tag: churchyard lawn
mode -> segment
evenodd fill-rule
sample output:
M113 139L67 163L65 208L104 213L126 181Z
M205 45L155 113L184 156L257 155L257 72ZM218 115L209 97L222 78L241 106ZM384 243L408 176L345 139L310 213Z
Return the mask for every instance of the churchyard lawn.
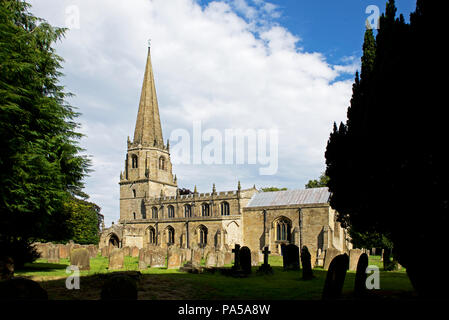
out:
M48 292L49 299L64 300L99 300L101 288L105 278L105 274L120 271L139 271L143 274L139 284L138 299L182 300L187 299L191 300L202 299L208 300L219 299L291 300L320 300L326 275L326 271L321 268L314 268L314 279L307 281L301 280L301 271L283 271L282 264L282 257L270 255L269 262L274 271L274 275L260 275L256 273L257 267L252 268L252 274L246 278L236 278L225 276L217 272L213 273L191 274L172 269L158 268L138 269L138 258L125 257L123 270L108 271L108 258L99 256L90 260L91 269L87 271L80 271L80 290L66 290L65 282L67 277L66 268L69 264L69 259L61 259L59 264L51 264L44 260L38 260L31 264L27 264L23 270L17 270L14 275L30 278L40 282L41 286ZM382 263L379 256L370 256L369 264L380 266L380 290L370 290L371 298L376 299L404 299L416 297L404 269L390 272L382 271ZM343 299L352 299L355 272L348 271L346 277L343 290Z

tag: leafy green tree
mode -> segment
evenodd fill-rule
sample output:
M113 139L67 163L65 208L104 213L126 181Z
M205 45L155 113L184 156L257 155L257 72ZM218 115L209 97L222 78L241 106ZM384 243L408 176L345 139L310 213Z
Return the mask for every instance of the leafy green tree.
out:
M65 203L65 208L69 213L70 217L68 221L70 232L71 230L71 238L75 243L84 244L98 244L99 240L100 221L99 216L101 210L99 206L93 203L78 199L73 197L71 200Z
M268 192L283 191L287 190L287 188L270 187L269 187L264 188L260 189L263 191L261 192Z
M78 142L81 136L76 130L78 125L75 120L78 115L72 107L65 102L70 95L59 82L62 58L56 54L52 45L64 35L65 29L56 28L29 13L29 3L17 0L1 0L0 5L0 134L0 196L0 251L12 257L18 266L36 257L29 244L36 239L59 240L67 237L68 229L67 214L62 208L71 196L82 194L83 180L88 171L89 162L87 158L79 155L80 149Z
M306 189L315 188L327 187L327 184L329 179L323 172L318 179L313 180L309 180L307 184L305 186Z
M445 231L449 206L449 157L446 151L445 112L441 102L446 100L445 87L447 82L438 80L441 74L448 74L444 44L444 11L438 2L418 0L415 12L410 15L410 24L405 23L403 16L396 17L395 1L389 0L385 12L380 19L380 25L375 42L370 31L366 31L361 74L356 76L346 124L335 125L330 135L326 152L326 173L329 177L328 186L331 192L330 205L339 212L338 218L341 223L360 234L382 235L392 242L393 254L406 269L412 284L419 294L425 296L448 296L449 280L428 281L428 258L439 254L439 244L445 243Z

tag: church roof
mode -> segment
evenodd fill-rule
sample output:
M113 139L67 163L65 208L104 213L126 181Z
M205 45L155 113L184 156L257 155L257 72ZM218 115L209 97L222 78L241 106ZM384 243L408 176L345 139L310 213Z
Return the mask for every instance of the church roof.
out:
M293 205L316 204L324 204L329 202L330 193L327 187L322 188L314 188L302 190L293 190L270 192L260 192L255 194L248 203L247 207L261 207L276 206Z
M149 47L147 60L140 101L136 124L133 143L151 147L155 146L159 147L163 147L163 141L161 125L156 91L150 53L150 49Z

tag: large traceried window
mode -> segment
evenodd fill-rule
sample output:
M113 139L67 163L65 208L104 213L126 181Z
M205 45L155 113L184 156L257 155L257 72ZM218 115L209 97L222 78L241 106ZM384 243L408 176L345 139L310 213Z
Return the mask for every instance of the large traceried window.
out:
M174 211L174 207L171 205L169 205L168 208L168 218L174 218L175 216Z
M222 202L221 205L221 214L222 216L226 216L230 215L230 210L229 203L227 202Z
M149 230L149 243L152 244L156 244L156 232L154 228L152 227L150 227Z
M205 203L203 203L202 206L202 216L210 216L210 208L209 204Z
M185 217L192 217L192 206L190 204L186 204L184 207L185 215Z
M167 226L167 244L170 245L174 244L175 243L174 239L175 241L175 229L174 231L173 227L169 226L168 228Z
M158 209L157 207L153 207L152 210L152 219L158 219Z
M280 218L276 223L276 240L279 241L291 241L291 221L285 218Z
M204 226L203 225L198 228L198 243L199 247L204 248L207 244L207 239L208 229Z

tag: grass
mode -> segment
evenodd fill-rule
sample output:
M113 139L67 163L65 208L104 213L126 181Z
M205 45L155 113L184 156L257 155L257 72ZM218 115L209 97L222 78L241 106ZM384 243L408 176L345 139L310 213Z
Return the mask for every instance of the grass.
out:
M261 275L256 273L257 267L253 267L253 272L248 278L236 278L224 276L218 272L213 273L191 274L172 269L160 268L149 268L145 270L140 270L143 276L139 284L139 299L178 300L188 299L192 300L201 299L209 300L220 299L277 300L320 300L327 272L321 268L314 268L315 278L306 282L301 279L301 271L284 271L282 267L282 257L276 256L270 256L269 262L274 271L274 275ZM67 290L65 286L65 280L68 275L65 270L69 263L68 259L61 259L60 264L50 264L45 260L38 260L31 264L27 264L23 270L16 271L16 275L27 277L40 282L47 291L50 299L64 300L99 299L104 275L113 272L108 270L108 258L99 256L91 260L91 271L80 271L80 290ZM372 290L372 299L393 299L414 297L412 286L404 270L390 272L380 271L380 290ZM343 292L343 299L352 299L355 272L347 271ZM124 269L119 271L138 271L138 258L125 257ZM370 265L378 265L382 271L382 264L379 257L370 256Z

